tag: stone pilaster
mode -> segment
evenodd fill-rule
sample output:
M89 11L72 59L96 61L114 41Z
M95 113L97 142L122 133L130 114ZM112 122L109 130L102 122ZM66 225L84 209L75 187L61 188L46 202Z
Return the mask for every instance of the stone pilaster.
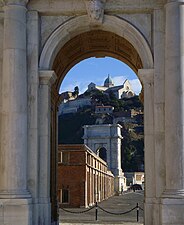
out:
M184 176L183 178L184 170L184 60L184 27L184 1L179 1L168 1L165 7L166 11L166 24L165 63L165 147L166 169L166 188L163 194L162 205L162 220L163 224L184 224Z
M5 1L8 3L4 7L4 31L3 54L3 64L2 87L2 113L1 136L1 167L0 195L6 195L10 197L12 194L18 197L27 196L26 172L27 156L27 86L26 53L26 8L22 5L17 5L19 1L18 0L16 6L9 3L13 1Z
M177 195L179 196L184 194L184 180L183 176L184 170L184 155L184 114L183 116L184 108L184 65L183 61L184 57L184 43L183 45L184 37L183 21L184 17L184 4L179 3L182 1L170 1L166 6L166 48L165 69L165 116L166 120L165 125L166 131L166 146L165 150L166 154L166 189L165 193Z
M27 189L27 72L26 49L26 5L27 1L8 1L4 1L4 29L3 52L3 63L2 86L2 90L1 127L1 137L0 144L1 142L0 157L0 172L1 176L0 181L0 200L2 207L0 209L0 215L2 215L4 223L8 225L14 224L17 225L27 225L32 223L31 215L32 211L30 205L31 197Z
M56 78L54 71L40 71L39 74L40 87L39 94L39 149L40 160L39 173L39 194L40 216L40 222L41 224L50 225L51 223L51 216L50 193L50 129L51 101L51 86L54 82Z
M27 14L27 55L28 67L27 71L28 89L28 161L27 165L28 171L27 175L28 183L28 190L30 191L32 198L32 206L33 214L32 221L34 225L39 225L39 212L38 197L38 193L39 181L38 183L39 175L38 173L39 169L39 163L38 128L38 106L39 106L38 102L39 76L38 69L39 47L39 17L38 12L34 11L28 11Z
M154 216L153 225L161 225L160 201L161 203L160 198L162 194L165 187L165 129L165 113L164 109L165 105L165 86L164 88L165 82L164 80L165 76L165 37L165 12L163 7L159 7L154 9L154 18L153 22L154 26L153 31L154 39L153 37L154 43L153 42L154 50L153 48L154 54L154 132L155 166L155 195Z
M154 70L152 69L141 69L138 71L138 75L143 84L144 90L144 142L145 152L144 150L145 158L144 156L145 162L145 172L146 170L145 177L145 197L146 195L145 202L145 224L149 224L150 225L154 224L153 212L154 208L155 194L155 164L154 133L154 78Z

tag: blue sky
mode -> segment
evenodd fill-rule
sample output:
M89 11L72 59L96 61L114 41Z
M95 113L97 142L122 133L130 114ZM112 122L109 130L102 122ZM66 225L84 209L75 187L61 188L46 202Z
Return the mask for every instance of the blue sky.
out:
M96 58L92 57L84 60L77 64L68 72L63 81L60 88L60 93L62 92L69 91L73 91L75 86L79 86L79 90L81 94L82 93L87 89L88 84L92 82L98 85L103 85L105 79L107 78L108 74L110 75L113 80L115 85L122 85L126 78L127 79L129 80L135 93L139 94L141 90L141 85L138 79L138 78L132 69L125 64L118 60L110 57L100 58Z

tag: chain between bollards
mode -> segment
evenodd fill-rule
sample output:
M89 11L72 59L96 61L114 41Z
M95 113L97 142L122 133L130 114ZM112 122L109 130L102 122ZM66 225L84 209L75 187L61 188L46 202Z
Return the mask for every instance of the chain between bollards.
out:
M86 210L73 212L69 210L62 208L61 209L66 212L71 213L79 214L88 212L89 211L90 211L95 208L95 220L98 221L98 208L103 211L109 214L118 215L122 215L130 213L132 211L136 210L137 212L136 214L137 218L137 222L139 222L139 210L145 211L139 206L139 203L137 203L135 207L127 211L118 213L108 211L104 209L98 205L98 202L96 202L95 205L90 208Z

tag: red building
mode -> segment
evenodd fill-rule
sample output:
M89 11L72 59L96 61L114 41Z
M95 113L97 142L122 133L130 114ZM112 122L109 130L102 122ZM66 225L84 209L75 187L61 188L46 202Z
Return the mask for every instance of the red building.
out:
M87 207L91 205L95 204L96 201L101 201L108 198L114 194L114 177L112 173L107 170L107 164L90 149L85 145L80 145L59 145L58 150L58 195L60 206L69 207Z

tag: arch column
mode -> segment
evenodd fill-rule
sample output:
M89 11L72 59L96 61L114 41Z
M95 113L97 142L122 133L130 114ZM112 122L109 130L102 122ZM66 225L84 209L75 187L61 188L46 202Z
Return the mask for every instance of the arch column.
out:
M26 8L27 0L5 0L4 3L4 29L3 52L3 63L2 86L1 92L2 96L1 123L1 137L0 141L1 145L0 154L0 175L1 173L0 182L0 223L11 225L25 225L32 224L31 212L32 210L30 205L31 201L31 197L27 189L27 73L26 50Z
M144 212L145 218L145 224L152 225L154 224L154 215L153 210L154 212L155 196L155 181L156 183L155 176L155 159L154 138L154 69L141 69L139 70L138 71L138 75L143 83L144 91L144 148L145 148L144 152L145 156L144 155L145 167L145 214Z
M166 188L163 194L162 205L162 220L163 224L184 224L184 152L184 1L180 0L174 1L169 0L165 6L166 12L166 44L165 49L166 53L165 62L165 131L165 146L166 168Z
M39 92L39 157L40 155L39 162L39 209L40 211L39 224L50 225L51 223L51 213L50 190L50 135L51 113L51 86L54 82L56 78L54 71L39 71L39 81L40 85Z

